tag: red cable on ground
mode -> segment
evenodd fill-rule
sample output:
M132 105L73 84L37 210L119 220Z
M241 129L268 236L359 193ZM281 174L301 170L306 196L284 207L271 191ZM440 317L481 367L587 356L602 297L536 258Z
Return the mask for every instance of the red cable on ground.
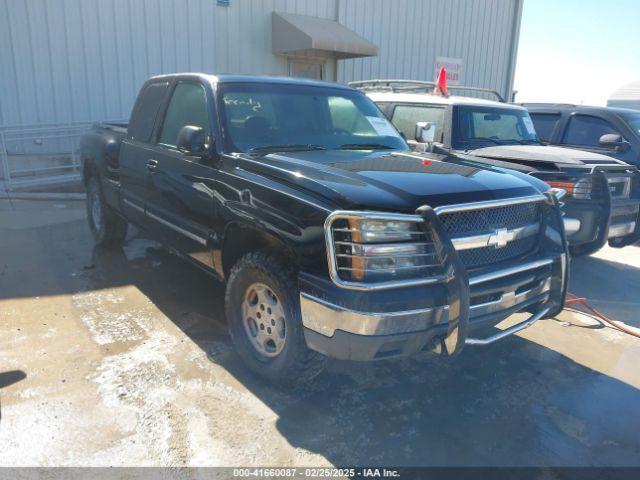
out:
M578 304L585 308L591 313L601 320L611 325L615 328L623 332L635 337L640 338L640 333L629 329L616 323L608 318L593 307L587 303L587 299L583 297L579 297L571 293L567 292L567 298L565 302L566 305Z

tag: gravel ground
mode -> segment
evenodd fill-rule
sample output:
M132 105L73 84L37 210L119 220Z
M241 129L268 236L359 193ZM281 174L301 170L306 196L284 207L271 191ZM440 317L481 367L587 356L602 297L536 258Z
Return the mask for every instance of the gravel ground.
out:
M312 386L284 392L256 380L245 370L230 346L223 311L223 286L134 231L121 253L92 250L82 202L0 200L0 466L197 466L438 465L510 465L605 466L640 465L640 368L640 340L623 334L584 315L566 311L494 346L467 349L460 357L447 361L418 358L374 364L334 362ZM573 261L571 292L589 296L600 310L632 327L640 327L640 247L605 249L593 257Z

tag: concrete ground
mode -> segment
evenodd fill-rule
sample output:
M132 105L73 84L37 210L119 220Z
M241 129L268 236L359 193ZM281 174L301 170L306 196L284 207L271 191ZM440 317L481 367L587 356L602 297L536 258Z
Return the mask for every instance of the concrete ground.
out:
M119 465L234 465L238 466L395 465L483 465L640 466L640 342L584 315L566 311L492 347L466 349L460 357L447 361L416 358L388 363L360 364L333 362L313 385L293 391L280 391L250 377L231 348L223 313L223 287L195 268L170 255L145 238L133 235L121 253L92 250L82 202L0 200L0 466ZM618 250L606 249L593 257L573 261L571 291L591 298L595 306L628 326L640 327L640 247Z

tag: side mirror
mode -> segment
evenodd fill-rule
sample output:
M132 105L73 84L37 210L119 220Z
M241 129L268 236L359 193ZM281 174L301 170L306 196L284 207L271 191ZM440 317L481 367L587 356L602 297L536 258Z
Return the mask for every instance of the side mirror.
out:
M629 149L629 143L619 134L603 134L599 139L599 145L605 148L615 149L616 151L623 152Z
M434 142L435 134L436 124L432 122L417 122L415 132L415 141L422 143L430 144Z
M204 129L196 126L186 125L180 130L177 141L177 148L182 152L198 156L203 156L206 152L206 141Z

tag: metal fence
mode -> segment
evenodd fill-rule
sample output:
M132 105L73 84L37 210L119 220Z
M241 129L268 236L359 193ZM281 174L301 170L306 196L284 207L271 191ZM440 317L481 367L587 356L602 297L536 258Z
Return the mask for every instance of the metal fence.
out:
M4 178L6 188L10 190L21 187L40 186L77 180L80 176L80 160L78 154L80 136L92 127L91 121L65 124L42 125L0 126L0 147L1 173L0 178Z

